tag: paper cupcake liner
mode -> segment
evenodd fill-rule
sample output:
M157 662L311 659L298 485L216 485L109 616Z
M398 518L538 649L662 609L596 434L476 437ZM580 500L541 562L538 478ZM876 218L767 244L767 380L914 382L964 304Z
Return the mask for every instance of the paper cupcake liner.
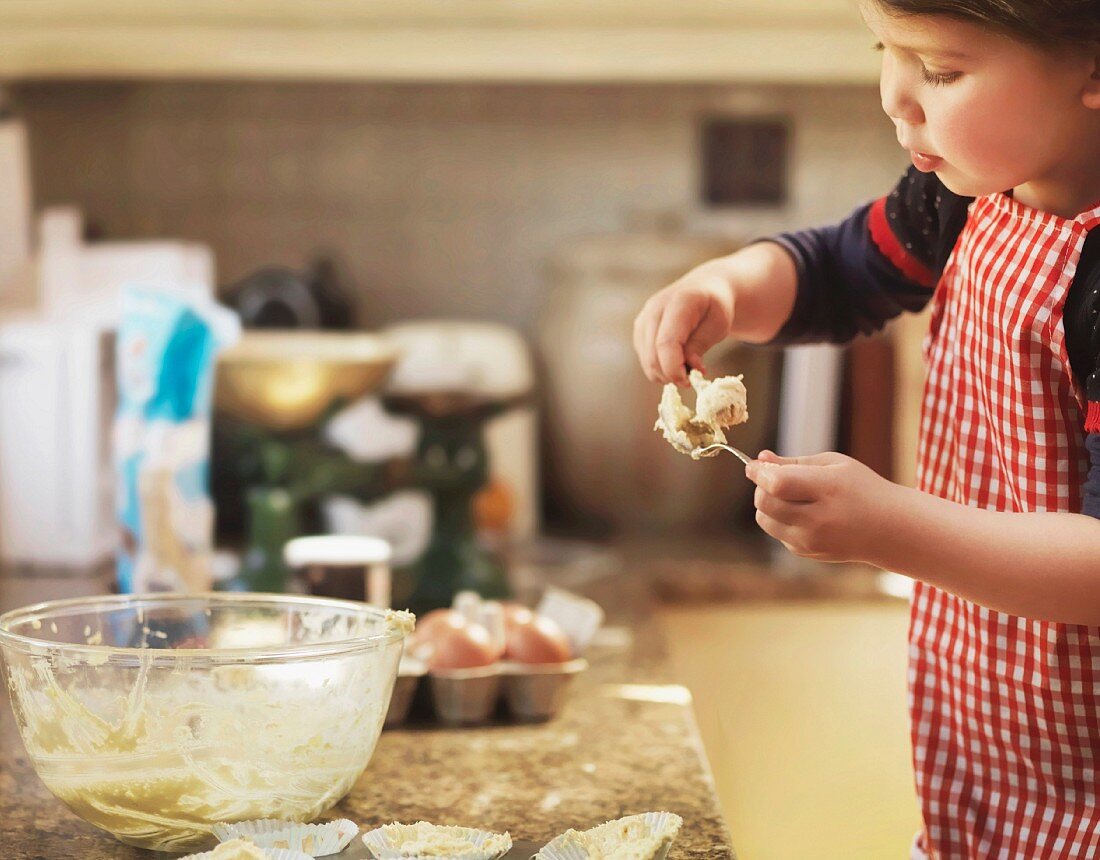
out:
M300 852L314 858L340 853L359 832L359 827L349 820L343 819L325 823L305 824L275 819L262 819L231 823L221 823L213 827L213 834L222 842L237 838L247 838L265 850L280 849Z
M410 855L401 851L404 844L422 840L432 834L467 840L470 845L469 850L443 855L430 855L437 860L496 860L511 850L512 840L508 833L501 834L464 827L436 825L422 821L409 825L397 823L382 826L363 835L362 839L376 860L409 860L418 855Z
M605 853L592 847L589 843L583 841L583 835L576 831L568 831L544 846L531 860L589 860L606 857ZM639 841L636 853L629 855L632 860L666 860L671 846L671 841L659 841L655 839Z
M546 845L534 856L531 860L590 860L590 854L582 832L570 829L559 835Z
M312 860L311 856L302 852L298 851L283 849L270 849L257 846L269 860ZM188 855L179 860L212 860L215 855L215 850L200 853ZM231 840L218 840L221 841L233 841Z
M674 813L664 812L651 812L613 820L582 832L570 830L558 836L540 850L536 856L537 860L591 860L593 849L604 849L636 840L641 848L651 847L651 851L643 860L665 860L671 846L683 823L682 818Z

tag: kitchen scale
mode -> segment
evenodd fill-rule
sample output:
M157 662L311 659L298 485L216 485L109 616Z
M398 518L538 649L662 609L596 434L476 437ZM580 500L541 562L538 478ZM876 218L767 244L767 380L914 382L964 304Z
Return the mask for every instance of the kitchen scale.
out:
M489 465L483 430L488 421L523 402L523 398L495 398L458 392L384 394L382 402L388 412L415 419L421 427L408 485L429 492L433 506L433 530L428 546L411 568L415 588L408 601L409 609L419 615L436 608L450 606L455 593L471 589L488 600L510 597L504 567L498 558L479 543L473 518L473 497L489 482Z
M321 531L315 508L321 499L340 494L364 502L377 501L400 489L421 489L432 498L433 524L429 545L408 571L413 589L401 603L419 614L450 604L456 592L469 588L490 599L510 596L503 564L477 540L472 510L472 499L488 482L488 458L484 436L485 422L519 404L520 398L476 395L454 390L384 394L382 404L392 413L414 419L420 426L414 455L377 462L359 462L325 441L322 430L335 413L360 397L380 391L397 360L398 350L388 339L369 333L247 331L239 343L219 356L215 397L218 419L215 423L213 488L219 514L244 535L245 550L239 573L225 587L236 590L283 592L291 585L290 572L283 558L283 546L292 538ZM345 597L365 600L365 594L349 593Z

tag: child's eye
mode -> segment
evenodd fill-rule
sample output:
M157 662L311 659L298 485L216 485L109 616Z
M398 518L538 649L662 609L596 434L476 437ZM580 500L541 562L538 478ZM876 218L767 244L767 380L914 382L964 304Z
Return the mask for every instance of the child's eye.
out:
M922 63L921 68L921 76L923 81L930 86L945 86L958 80L961 76L962 72L938 73L929 70Z
M938 73L930 71L922 62L920 70L922 80L927 84L931 86L945 86L955 82L962 76L962 72ZM884 52L886 46L881 42L876 42L872 47L875 52Z

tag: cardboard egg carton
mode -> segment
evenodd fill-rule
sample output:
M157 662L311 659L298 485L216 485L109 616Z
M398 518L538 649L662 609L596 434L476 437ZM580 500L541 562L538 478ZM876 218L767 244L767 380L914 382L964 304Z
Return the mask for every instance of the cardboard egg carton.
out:
M566 662L533 664L502 660L485 667L457 669L430 669L423 661L407 656L402 658L385 723L388 728L405 723L418 700L439 722L449 725L474 725L488 721L501 711L516 721L532 722L550 720L559 713L573 678L587 669L589 664L583 656L603 621L604 611L594 602L560 589L549 588L534 612L556 622L567 638L574 658ZM455 606L464 603L459 596Z

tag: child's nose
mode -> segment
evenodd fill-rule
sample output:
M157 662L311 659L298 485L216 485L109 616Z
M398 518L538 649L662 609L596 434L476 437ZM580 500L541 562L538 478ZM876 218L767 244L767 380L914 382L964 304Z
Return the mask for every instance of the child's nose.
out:
M908 82L891 58L884 57L880 80L880 92L882 107L886 114L897 124L902 123L914 125L924 122L923 111Z

